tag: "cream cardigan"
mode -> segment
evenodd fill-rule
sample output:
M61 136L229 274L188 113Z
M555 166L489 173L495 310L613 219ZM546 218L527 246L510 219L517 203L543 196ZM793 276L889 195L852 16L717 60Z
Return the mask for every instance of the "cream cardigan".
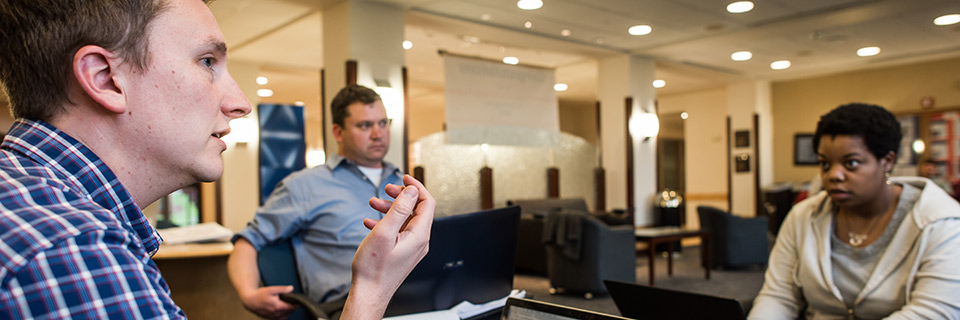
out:
M795 205L785 219L771 254L764 284L750 312L749 319L795 319L806 305L807 319L847 319L851 313L858 319L960 319L960 205L933 183L925 178L902 177L890 179L895 183L910 184L921 190L919 198L902 222L856 300L855 307L850 310L843 302L842 297L833 280L830 253L830 240L832 229L831 201L823 191Z

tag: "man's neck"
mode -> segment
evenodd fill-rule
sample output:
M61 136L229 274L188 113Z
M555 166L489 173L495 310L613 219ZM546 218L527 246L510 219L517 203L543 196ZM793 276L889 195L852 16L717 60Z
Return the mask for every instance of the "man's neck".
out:
M95 154L116 176L138 206L143 208L168 194L185 186L192 184L188 177L162 172L159 167L153 164L153 159L141 159L131 156L138 154L129 146L137 142L125 138L115 130L117 124L105 122L111 121L101 117L86 117L76 114L68 116L62 116L50 121L50 124L81 142Z

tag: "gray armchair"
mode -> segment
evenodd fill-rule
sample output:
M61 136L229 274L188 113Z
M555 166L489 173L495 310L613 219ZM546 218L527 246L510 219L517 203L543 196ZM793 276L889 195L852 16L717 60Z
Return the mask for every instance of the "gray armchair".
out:
M717 208L706 206L697 206L701 228L710 232L712 266L717 267L741 267L751 265L767 265L769 251L768 247L767 228L768 220L766 216L762 216L754 218L742 218Z
M547 262L551 293L564 292L583 293L586 298L608 293L602 280L614 280L632 283L636 281L636 272L635 241L632 226L625 225L615 226L608 226L595 217L587 215L573 215L560 213L551 218L562 222L547 222L548 225L567 223L566 230L552 235L546 235L547 245ZM564 228L558 225L557 231ZM570 238L574 238L571 244Z
M518 239L516 261L516 272L520 273L547 276L547 265L546 250L542 241L545 216L558 212L588 214L587 206L585 200L578 198L565 199L557 198L549 198L547 199L515 200L508 200L506 205L511 206L515 205L520 207L522 213L518 228Z

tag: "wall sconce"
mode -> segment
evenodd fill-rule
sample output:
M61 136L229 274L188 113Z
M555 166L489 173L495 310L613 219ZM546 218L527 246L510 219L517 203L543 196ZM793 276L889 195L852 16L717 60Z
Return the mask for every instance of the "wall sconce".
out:
M924 141L920 139L915 139L912 144L912 148L915 153L920 154L924 153L925 149L925 145Z
M319 149L309 148L306 152L306 161L307 167L313 167L325 164L325 152L323 149Z
M256 139L258 131L258 124L254 119L246 117L232 119L229 124L231 129L230 133L223 137L223 140L229 145L244 145Z
M645 142L649 141L652 137L656 137L659 131L659 120L656 114L650 113L645 113L632 117L629 123L629 129L631 133L636 136L643 137L643 141Z

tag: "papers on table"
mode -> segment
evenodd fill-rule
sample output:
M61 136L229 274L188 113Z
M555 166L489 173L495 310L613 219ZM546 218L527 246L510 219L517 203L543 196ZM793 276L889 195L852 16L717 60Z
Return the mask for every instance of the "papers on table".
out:
M233 232L215 222L209 222L200 224L182 227L158 229L164 244L178 244L189 243L208 242L227 241L233 236Z
M521 298L525 297L526 291L514 289L508 296L481 304L477 305L464 301L450 309L444 310L420 313L384 318L384 320L454 320L467 319L503 307L508 297Z

